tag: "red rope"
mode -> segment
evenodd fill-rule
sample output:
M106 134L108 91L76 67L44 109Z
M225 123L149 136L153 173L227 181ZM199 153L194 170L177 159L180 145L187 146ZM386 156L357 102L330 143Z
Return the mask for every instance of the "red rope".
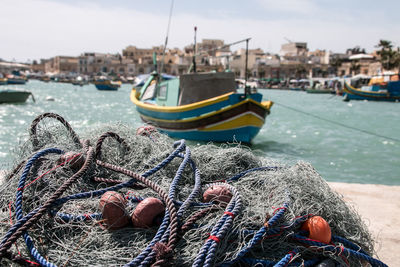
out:
M286 210L286 207L278 207L280 208L276 208L273 213L274 214L278 211L284 209L282 210Z
M220 240L217 236L211 235L210 235L207 240L210 239L218 243L220 242Z
M225 210L224 214L231 216L234 220L235 216L232 212L226 211Z
M81 155L81 153L79 153L72 156L60 164L54 167L41 175L26 185L22 188L18 188L19 191L24 190L24 189L32 184L43 177L47 174L64 165L70 161L71 161L75 158Z

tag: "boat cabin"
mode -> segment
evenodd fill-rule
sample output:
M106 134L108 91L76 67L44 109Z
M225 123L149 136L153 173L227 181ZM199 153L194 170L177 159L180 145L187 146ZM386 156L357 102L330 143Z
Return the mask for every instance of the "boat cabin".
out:
M232 92L236 92L236 84L233 72L216 72L214 73L196 73L184 74L177 78L163 81L159 83L156 82L157 77L152 75L153 79L149 79L143 87L142 87L140 100L149 103L153 103L159 106L180 106L198 102Z

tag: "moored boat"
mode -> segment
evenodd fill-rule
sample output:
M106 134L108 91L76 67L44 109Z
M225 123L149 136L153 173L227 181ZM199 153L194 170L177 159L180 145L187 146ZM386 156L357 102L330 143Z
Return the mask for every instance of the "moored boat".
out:
M7 83L10 84L20 84L18 85L24 84L28 81L27 80L25 77L21 76L12 75L8 75L7 78Z
M192 140L215 141L219 142L236 141L248 143L255 137L263 125L273 103L269 101L262 101L261 93L250 93L246 88L245 93L237 93L233 72L220 72L218 73L196 73L186 74L174 79L158 81L159 77L157 73L152 74L140 91L133 89L131 93L131 100L135 105L143 121L154 126L161 131L172 137Z
M4 77L0 77L0 85L6 85L7 83L7 81L8 79Z
M362 100L385 101L400 101L400 83L398 74L388 76L374 77L370 79L364 79L369 83L366 85L361 85L358 88L354 85L345 82L343 90L344 90L344 101L355 100Z
M102 76L98 80L97 78L94 82L95 87L99 90L119 90L117 89L121 86L121 82L119 81L113 81Z
M15 89L2 89L4 90L0 90L0 104L7 103L22 103L26 102L26 101L31 94L33 101L35 101L32 93L28 91L17 90Z

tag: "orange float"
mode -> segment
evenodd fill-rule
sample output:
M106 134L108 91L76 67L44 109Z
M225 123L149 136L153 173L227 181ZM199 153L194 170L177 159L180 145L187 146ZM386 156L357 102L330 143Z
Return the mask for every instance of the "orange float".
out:
M232 197L232 194L229 189L224 186L219 185L217 186L212 186L207 189L204 193L203 196L204 202L211 202L213 201L221 203L221 202L224 203L228 204L230 201Z
M85 161L85 157L80 153L78 153L70 151L71 152L67 152L61 156L57 162L59 164L66 162L66 165L70 167L72 170L76 171L80 170L82 166L83 166Z
M157 130L154 126L148 125L146 126L142 126L138 128L137 127L136 135L145 136L149 136L153 133L158 131Z
M160 199L151 197L145 199L139 203L132 214L131 219L134 227L139 228L148 228L154 225L154 221L157 216L164 214L165 210L165 207L163 203Z
M331 229L328 223L320 216L313 216L305 221L302 225L301 230L305 230L309 232L309 238L315 240L325 243L330 243L331 239Z
M125 208L128 201L123 197L123 195L117 192L113 191L108 191L102 195L100 200L99 207L102 213L103 218L108 229L113 230L122 228L126 226L129 222L129 217L127 213Z

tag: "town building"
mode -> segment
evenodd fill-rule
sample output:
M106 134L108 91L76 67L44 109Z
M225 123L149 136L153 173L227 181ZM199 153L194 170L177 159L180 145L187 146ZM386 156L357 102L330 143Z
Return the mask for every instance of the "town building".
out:
M77 57L65 56L56 56L44 62L44 68L46 73L58 73L56 74L65 73L77 73L78 71L78 59Z
M80 73L88 75L100 75L104 73L106 74L123 75L135 75L136 71L136 65L134 64L132 59L123 58L120 54L109 54L99 53L87 52L82 54L79 58L78 68Z
M305 42L288 42L290 43L282 44L281 47L279 54L281 58L281 62L284 63L288 62L289 63L295 62L297 63L301 63L305 64L308 63L308 52L307 43Z

